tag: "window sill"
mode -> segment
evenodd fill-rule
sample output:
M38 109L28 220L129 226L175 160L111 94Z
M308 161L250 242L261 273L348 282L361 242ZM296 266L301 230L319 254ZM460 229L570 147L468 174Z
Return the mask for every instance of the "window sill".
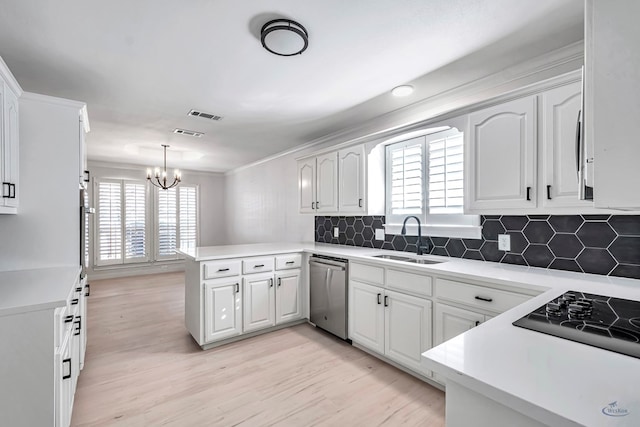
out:
M439 225L423 225L421 227L422 236L455 238L476 239L482 239L482 226ZM384 224L385 234L398 235L401 233L402 225L400 224ZM407 224L407 235L418 235L418 226L415 224Z

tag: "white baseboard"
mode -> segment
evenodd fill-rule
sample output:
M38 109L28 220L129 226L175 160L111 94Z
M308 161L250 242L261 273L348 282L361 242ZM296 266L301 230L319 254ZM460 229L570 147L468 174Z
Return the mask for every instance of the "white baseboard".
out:
M109 279L123 277L145 275L173 272L177 272L184 271L184 261L182 262L175 262L164 264L137 266L123 266L113 267L96 270L90 270L88 273L88 279L92 280Z

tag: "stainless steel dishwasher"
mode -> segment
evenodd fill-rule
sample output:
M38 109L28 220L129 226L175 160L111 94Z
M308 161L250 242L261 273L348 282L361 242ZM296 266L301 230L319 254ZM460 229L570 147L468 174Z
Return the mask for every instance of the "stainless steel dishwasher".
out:
M343 259L314 255L309 259L310 273L310 322L323 329L343 339L347 340L348 287L347 283L348 261Z

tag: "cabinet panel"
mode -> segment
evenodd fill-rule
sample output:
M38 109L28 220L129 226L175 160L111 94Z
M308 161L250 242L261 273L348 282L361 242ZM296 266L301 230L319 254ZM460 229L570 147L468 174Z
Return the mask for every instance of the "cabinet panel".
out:
M242 268L243 274L264 273L264 272L273 271L274 267L274 256L264 257L249 258L242 261Z
M467 182L469 190L468 210L511 208L536 208L535 184L536 180L536 96L531 96L502 104L470 114L470 133L467 139L471 162Z
M432 296L432 277L391 269L387 269L387 274L386 287L389 288L423 296Z
M232 282L223 284L215 284L205 283L204 288L204 306L205 310L204 317L205 342L209 342L238 335L242 332L242 309L241 305L242 299L240 287L238 282Z
M385 320L385 355L417 372L429 375L431 374L421 366L421 354L431 347L431 331L432 327L431 314L431 301L386 290L384 301L386 307Z
M300 268L302 263L302 254L290 254L288 255L284 255L276 256L275 261L275 266L276 270L280 270L295 269Z
M281 274L276 277L277 286L276 291L276 324L285 323L294 320L299 319L301 315L300 286L300 270L286 274Z
M435 337L434 345L438 345L477 326L485 320L485 316L475 312L454 307L443 304L436 303L435 314Z
M349 270L350 278L359 280L370 283L384 285L384 268L380 267L365 265L354 262L350 264Z
M337 182L338 176L337 153L334 152L317 157L317 176L316 211L320 213L333 212L338 212L338 189Z
M5 199L4 206L17 207L19 203L19 164L18 154L19 142L19 110L18 98L12 91L5 87L4 95L5 99L4 112L4 146L3 153L4 157L3 178L3 182L11 183L11 197Z
M385 349L384 340L385 327L384 322L384 308L382 304L384 293L382 288L377 287L351 280L349 284L349 336L353 341L378 353L383 354Z
M578 117L581 107L581 99L582 89L580 81L572 84L556 88L546 92L541 95L543 137L542 142L543 157L541 190L543 190L542 198L544 207L591 207L593 202L578 200L578 189L576 144Z
M364 195L365 187L365 153L364 146L359 146L347 149L338 151L338 176L339 188L338 192L339 202L338 206L340 213L362 213L366 212Z
M203 267L203 277L205 280L240 275L241 269L241 261L236 259L230 259L232 260L211 261L202 263Z
M272 275L264 275L254 277L244 278L243 308L244 318L243 332L248 332L254 330L270 327L275 325L275 300L274 280Z
M437 287L438 297L444 299L495 312L500 313L504 312L520 304L529 300L531 296L501 290L444 279L437 279Z
M316 158L299 161L298 164L298 175L299 209L300 213L315 213L316 191Z

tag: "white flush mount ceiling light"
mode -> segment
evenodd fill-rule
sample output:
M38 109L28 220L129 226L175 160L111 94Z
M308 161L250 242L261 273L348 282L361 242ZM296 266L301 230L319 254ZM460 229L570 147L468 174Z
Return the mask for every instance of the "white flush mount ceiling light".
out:
M393 96L400 97L404 97L409 95L413 93L414 89L413 86L407 85L402 85L394 88L393 88L391 92Z
M294 21L287 19L276 19L268 22L261 28L261 41L264 48L275 55L284 56L292 56L300 54L306 50L308 46L308 33L302 25Z

